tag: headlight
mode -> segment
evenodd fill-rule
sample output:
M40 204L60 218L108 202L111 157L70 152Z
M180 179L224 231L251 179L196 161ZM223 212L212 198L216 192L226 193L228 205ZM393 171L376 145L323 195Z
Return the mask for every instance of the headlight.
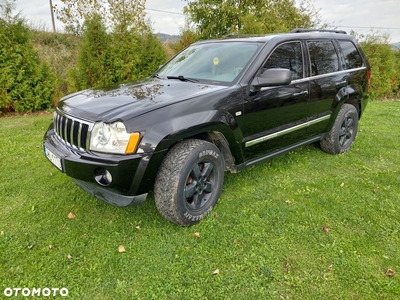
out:
M118 122L110 124L108 124L101 122L99 122L94 125L91 133L90 144L90 150L95 151L109 153L126 154L130 154L135 151L140 138L140 133L127 133L125 126L122 122Z

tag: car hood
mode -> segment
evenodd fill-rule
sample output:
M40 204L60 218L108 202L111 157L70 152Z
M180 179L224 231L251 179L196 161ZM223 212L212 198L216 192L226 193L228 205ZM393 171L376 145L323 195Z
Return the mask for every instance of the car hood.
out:
M75 117L92 121L102 121L111 122L134 117L155 109L178 102L191 99L199 96L228 88L225 86L209 85L182 81L173 79L170 80L164 79L151 78L146 81L137 83L127 84L122 84L114 87L89 89L67 96L60 100L58 105L58 109L66 113Z

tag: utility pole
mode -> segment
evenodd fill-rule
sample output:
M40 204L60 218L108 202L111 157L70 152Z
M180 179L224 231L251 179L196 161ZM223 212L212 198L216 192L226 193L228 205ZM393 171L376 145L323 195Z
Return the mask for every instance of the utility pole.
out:
M48 0L50 1L51 19L52 18L53 31L55 34L56 30L54 16L53 9L52 0Z

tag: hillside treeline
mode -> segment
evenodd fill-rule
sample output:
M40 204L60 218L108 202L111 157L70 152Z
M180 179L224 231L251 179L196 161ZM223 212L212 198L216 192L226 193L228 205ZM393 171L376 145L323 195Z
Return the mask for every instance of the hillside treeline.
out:
M81 24L72 22L69 18L70 33L51 33L30 29L19 15L12 16L12 6L9 1L0 2L0 112L28 112L42 110L53 107L63 95L90 87L110 85L115 83L136 80L148 76L167 60L170 55L191 43L199 39L218 37L228 32L239 33L261 33L289 31L292 27L312 27L318 25L318 19L308 17L314 15L309 11L299 8L288 10L288 0L276 1L273 8L277 19L275 23L270 19L268 23L262 23L263 15L256 16L260 21L256 22L250 16L251 10L241 11L232 5L224 11L212 11L223 21L217 25L204 21L208 16L200 14L206 9L202 5L219 0L208 0L206 1L191 1L186 11L192 24L198 22L198 26L193 28L187 27L182 29L181 40L175 44L162 44L152 32L151 27L143 18L136 19L125 14L126 20L120 17L116 8L113 12L116 23L110 27L110 19L106 21L104 15L93 12L84 16L86 21ZM388 37L372 34L362 38L362 45L372 67L371 86L371 95L373 99L399 97L400 87L400 49L394 49L387 43ZM291 23L283 22L284 18L289 18ZM136 23L128 23L134 19ZM281 8L282 14L278 13Z
M166 51L145 20L140 17L140 7L131 7L131 14L120 6L113 7L112 19L106 19L101 10L91 10L90 14L83 17L86 21L80 24L72 22L74 16L71 9L65 17L71 17L69 25L69 33L62 34L38 31L28 28L24 19L17 15L12 14L16 2L11 0L0 0L0 112L28 112L47 109L54 106L61 97L69 93L95 86L107 86L115 83L135 80L148 76L167 60Z

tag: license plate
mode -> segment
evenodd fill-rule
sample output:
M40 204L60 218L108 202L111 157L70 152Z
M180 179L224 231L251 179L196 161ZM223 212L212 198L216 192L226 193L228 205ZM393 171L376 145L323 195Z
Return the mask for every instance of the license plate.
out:
M47 157L49 161L53 163L58 169L62 171L62 166L61 159L56 155L48 149L45 146L44 153L45 151L45 156Z

